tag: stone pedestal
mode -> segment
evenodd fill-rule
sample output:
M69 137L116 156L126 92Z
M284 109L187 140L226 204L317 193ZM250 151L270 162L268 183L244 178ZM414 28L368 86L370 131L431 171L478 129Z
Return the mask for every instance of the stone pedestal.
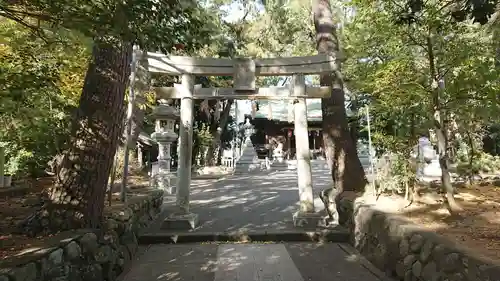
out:
M156 183L156 187L164 190L166 195L175 195L177 190L176 187L177 182L177 178L175 175L171 174L157 174L154 182Z
M258 157L253 144L251 140L251 136L253 133L253 125L251 125L250 120L246 118L246 122L243 126L245 131L245 141L242 146L242 150L241 155L235 165L234 174L242 174L254 172L261 171L262 164Z
M425 137L421 137L418 144L414 148L414 156L416 163L416 175L418 180L426 182L431 182L436 180L440 180L442 172L439 162L439 158L438 154L433 147L431 142Z
M237 174L251 173L252 172L260 171L261 165L261 161L259 161L258 157L252 142L249 137L248 137L243 147L243 151L241 156L235 165L234 173Z
M165 191L168 194L175 194L176 190L173 188L176 183L175 177L171 172L170 168L171 158L171 146L178 136L175 132L175 122L179 115L176 109L165 104L159 104L153 111L153 115L156 120L155 123L155 131L151 136L158 144L158 163L157 161L158 168L156 172L153 176L153 180L154 186Z
M165 218L162 224L161 229L176 230L190 230L194 229L199 225L199 221L198 214L192 213L189 213L185 214L175 214Z
M298 211L293 214L293 220L294 226L298 227L311 228L315 228L318 226L322 226L326 225L325 219L322 215L315 213L313 213L303 212Z

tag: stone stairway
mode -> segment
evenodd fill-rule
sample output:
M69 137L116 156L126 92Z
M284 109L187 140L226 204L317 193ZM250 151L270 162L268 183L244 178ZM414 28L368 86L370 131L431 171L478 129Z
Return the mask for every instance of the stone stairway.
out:
M261 171L263 165L263 161L259 160L256 152L253 145L252 141L248 137L244 144L242 149L242 153L235 165L234 174L243 174Z

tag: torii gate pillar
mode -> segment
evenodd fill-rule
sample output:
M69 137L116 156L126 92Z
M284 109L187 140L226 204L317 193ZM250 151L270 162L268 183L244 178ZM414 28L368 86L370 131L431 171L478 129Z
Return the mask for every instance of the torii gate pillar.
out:
M169 229L192 229L196 228L199 222L198 214L191 213L189 209L192 158L194 106L193 97L195 77L190 74L182 74L182 80L183 96L181 99L180 120L179 141L180 145L179 148L177 177L178 179L177 183L176 202L175 210L163 221L162 228Z
M307 119L307 110L306 95L305 76L302 74L293 74L291 84L291 94L297 98L294 101L294 125L296 149L298 187L300 208L293 216L294 225L300 227L309 226L316 227L321 220L321 216L315 213L312 182L311 161L309 146L309 141Z

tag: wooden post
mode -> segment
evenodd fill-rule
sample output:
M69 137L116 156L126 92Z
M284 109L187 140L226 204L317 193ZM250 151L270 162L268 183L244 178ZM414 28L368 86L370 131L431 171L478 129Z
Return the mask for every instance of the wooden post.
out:
M185 96L181 99L180 122L179 142L178 169L177 173L178 179L176 199L177 199L177 205L182 213L189 214L189 201L191 177L192 151L193 135L193 115L194 105L193 100L194 82L194 75L184 74L182 77L182 86L184 89Z
M305 78L303 74L293 75L291 86L293 95L298 97L294 102L294 120L295 140L296 150L297 168L298 184L300 203L299 213L310 213L314 212L313 194L312 187L312 178L310 158L309 143L307 116L307 108L305 96Z

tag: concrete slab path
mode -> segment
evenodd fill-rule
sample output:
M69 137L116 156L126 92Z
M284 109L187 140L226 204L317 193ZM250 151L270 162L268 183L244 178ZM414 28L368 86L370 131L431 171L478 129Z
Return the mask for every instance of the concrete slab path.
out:
M311 241L311 239L296 239L301 230L293 226L292 215L298 208L297 174L295 170L281 170L249 175L236 175L220 180L193 180L191 188L191 210L199 215L201 224L195 231L182 233L178 231L160 229L161 223L168 214L172 203L165 203L164 212L139 238L142 251L127 273L122 275L122 281L306 281L335 281L369 281L389 280L346 243L314 243L297 241ZM313 161L312 168L316 211L321 211L324 207L318 196L321 190L332 185L330 174L324 161ZM208 238L214 233L267 233L263 236L251 236L252 243L217 243L200 241L227 240ZM175 234L176 237L192 235L198 238L191 240L202 243L156 244L166 242L161 239L150 239L156 235L161 238ZM278 233L288 233L288 239L273 239L266 235L271 232ZM326 239L330 241L341 242L348 241L346 229L338 231L346 234L339 239ZM295 241L293 242L269 243L275 241Z
M335 243L329 244L307 243L259 244L199 244L151 245L123 277L123 281L186 281L190 280L203 281L325 281L365 281L388 280L385 276L356 254L352 252L349 245Z
M297 183L297 175L295 170L282 170L249 175L234 175L220 180L204 181L202 185L197 181L192 181L190 201L191 211L199 215L200 226L192 232L216 233L227 232L248 232L295 231L296 229L293 225L293 214L298 208L299 197ZM313 161L312 165L314 194L315 198L314 203L317 212L321 212L325 207L319 198L319 192L333 184L325 161ZM161 229L161 222L169 213L169 209L174 203L167 198L164 206L165 212L159 216L157 223L153 223L146 233L167 233L172 231Z

